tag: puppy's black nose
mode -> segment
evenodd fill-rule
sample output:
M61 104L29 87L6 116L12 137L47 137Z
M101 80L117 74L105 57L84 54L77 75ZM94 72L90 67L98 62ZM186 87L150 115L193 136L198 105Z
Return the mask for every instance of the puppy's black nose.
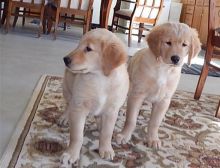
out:
M68 66L71 64L71 60L70 57L67 56L63 58L65 65Z
M178 63L180 59L180 57L176 55L173 55L171 58L172 63L174 64L178 64Z

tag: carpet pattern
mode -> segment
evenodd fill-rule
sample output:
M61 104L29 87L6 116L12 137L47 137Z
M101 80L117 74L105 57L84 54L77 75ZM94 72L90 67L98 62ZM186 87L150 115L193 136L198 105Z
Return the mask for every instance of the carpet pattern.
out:
M220 167L220 120L214 117L213 118L220 96L210 95L203 95L199 101L195 101L192 93L181 91L176 91L171 103L170 107L162 124L159 130L159 136L162 141L162 149L156 150L146 147L144 140L146 133L147 122L149 119L151 106L145 102L143 103L137 123L136 129L132 137L131 142L125 145L117 145L113 138L112 142L116 155L113 161L104 160L99 157L98 152L98 138L99 134L93 116L88 116L84 132L84 141L80 156L79 167L99 168L122 167L130 168L139 167L165 167L169 168L174 167L202 167L206 168L210 167ZM20 134L9 143L9 147L6 151L2 161L2 168L8 167L25 168L54 168L59 167L59 158L69 142L69 128L61 127L56 124L57 120L64 110L66 105L62 95L62 77L46 76L41 79L40 87L37 90L37 95L30 107L27 120ZM114 134L122 129L125 119L126 103L120 110L118 119L115 128ZM13 141L15 148L11 148Z

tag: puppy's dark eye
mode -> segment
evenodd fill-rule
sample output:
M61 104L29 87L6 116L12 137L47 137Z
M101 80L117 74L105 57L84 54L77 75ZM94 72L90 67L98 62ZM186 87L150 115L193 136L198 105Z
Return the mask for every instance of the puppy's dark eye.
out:
M182 46L185 47L188 45L185 43L183 43Z
M165 43L168 45L171 46L173 44L169 41Z
M85 49L86 53L87 52L93 51L92 50L88 45Z

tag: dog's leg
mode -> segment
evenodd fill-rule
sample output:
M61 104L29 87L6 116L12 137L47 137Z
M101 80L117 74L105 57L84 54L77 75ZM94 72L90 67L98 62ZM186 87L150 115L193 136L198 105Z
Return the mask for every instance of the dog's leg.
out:
M161 144L161 143L158 136L158 130L161 123L165 115L165 114L169 107L170 101L170 100L168 97L167 99L163 99L163 100L159 102L153 103L152 108L152 110L150 120L148 126L147 140L147 144L149 147L158 148L156 149L160 148Z
M69 111L66 109L68 109L68 105L67 103L67 107L64 112L60 117L57 122L58 125L62 127L68 127L69 123L68 125L69 121Z
M63 95L67 103L66 108L64 112L60 117L58 120L57 124L60 126L68 127L66 126L68 126L69 118L69 111L67 110L72 97L72 93L70 88L68 87L67 82L68 77L67 74L69 74L67 70L65 72L65 76L63 82Z
M99 116L95 116L95 118L97 126L98 131L101 131L101 117Z
M101 126L99 142L99 151L100 157L105 159L109 159L113 160L113 159L115 155L114 151L111 144L112 137L115 124L115 123L117 119L119 109L118 108L116 112L115 108L114 111L111 107L110 109L105 112L101 117ZM111 112L110 110L111 109Z
M144 100L145 96L144 94L138 95L134 95L130 94L128 97L127 108L126 116L126 120L125 125L123 129L120 133L117 134L116 139L116 140L118 144L126 143L130 140L132 133L134 130L136 126L137 117L139 113L139 110Z
M70 129L70 142L69 146L65 152L63 154L61 158L61 162L62 166L67 167L68 167L75 164L74 163L79 159L80 152L83 142L83 133L87 112L85 112L85 108L77 108L76 107L73 109L69 108L66 110L70 110L69 113L70 123L69 121ZM81 110L83 109L83 111Z

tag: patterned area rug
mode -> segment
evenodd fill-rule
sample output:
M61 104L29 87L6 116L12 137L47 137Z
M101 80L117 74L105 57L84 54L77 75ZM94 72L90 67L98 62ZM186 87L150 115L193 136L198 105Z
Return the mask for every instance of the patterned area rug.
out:
M162 149L156 150L146 147L143 138L146 134L146 128L150 115L150 110L151 106L144 102L139 115L136 129L130 143L122 146L116 144L113 138L112 142L116 155L113 161L101 160L97 152L98 146L98 131L93 117L88 117L85 128L84 135L84 143L81 152L79 167L99 168L118 167L134 168L135 167L145 167L154 168L165 167L169 168L174 167L201 167L205 168L212 167L220 167L220 120L214 117L213 118L220 96L208 95L203 95L199 101L195 101L192 93L181 91L177 91L174 95L169 109L159 131L159 136L162 141ZM60 127L55 123L65 108L65 103L62 96L61 77L48 76L44 75L35 90L25 113L18 125L15 132L1 161L0 168L10 167L23 168L54 168L59 167L59 158L69 142L69 128ZM125 120L125 114L126 104L121 108L115 128L115 133L121 130Z
M185 74L200 75L202 70L203 66L198 64L191 64L190 66L186 64L184 64L182 68L181 72ZM219 77L220 77L220 71L218 71L210 67L210 69L208 73L208 76Z

